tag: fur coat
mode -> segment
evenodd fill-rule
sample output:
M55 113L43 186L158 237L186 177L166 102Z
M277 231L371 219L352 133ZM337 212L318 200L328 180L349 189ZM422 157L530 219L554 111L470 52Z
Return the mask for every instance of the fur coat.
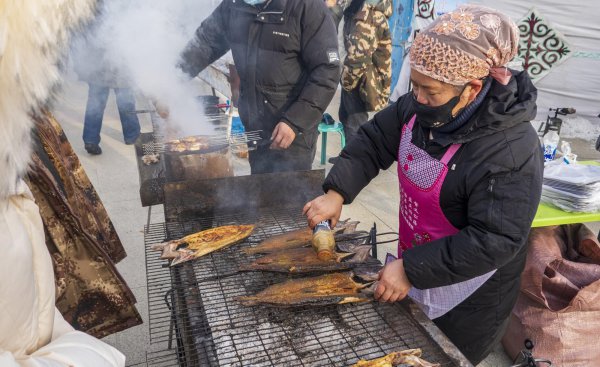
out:
M1 0L0 5L0 250L3 255L0 260L0 366L123 366L126 360L121 353L99 340L72 328L55 308L55 286L51 259L45 243L45 234L39 209L23 179L31 159L31 140L32 118L48 100L60 79L59 67L70 33L93 15L96 4L96 0L45 0L41 1Z
M49 0L39 1L1 0L0 5L0 171L0 200L5 200L15 189L20 178L24 177L31 158L31 131L33 124L31 115L37 113L40 106L47 102L60 80L60 62L66 51L70 33L74 29L80 26L94 14L97 0Z

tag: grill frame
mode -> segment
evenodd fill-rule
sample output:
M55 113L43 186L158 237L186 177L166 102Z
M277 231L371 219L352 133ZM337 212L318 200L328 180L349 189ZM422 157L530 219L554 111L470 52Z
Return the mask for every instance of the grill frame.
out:
M174 222L149 225L145 232L151 343L165 346L165 350L147 354L148 364L162 367L179 366L343 366L350 365L360 358L375 358L396 350L418 347L423 349L425 359L443 362L442 366L472 366L462 354L412 302L408 300L393 305L372 303L357 305L328 306L317 309L313 308L281 309L266 307L244 307L222 294L244 295L256 293L268 285L298 276L255 272L231 275L239 263L251 260L242 256L239 249L274 234L302 227L305 223L298 209L281 208L276 210L262 209L254 213L236 213L183 222ZM151 245L202 229L229 224L254 223L258 223L256 232L245 242L196 260L171 267L164 267L168 262L159 259L159 253L150 250ZM380 333L397 335L403 342L379 341ZM293 329L312 333L312 337L303 340L301 334L292 334ZM410 323L412 336L399 333L398 329L406 328L406 323ZM352 342L361 338L370 345L369 350L361 350L361 343ZM168 297L175 313L164 303L165 295L170 290ZM254 336L255 345L247 348L249 336ZM221 299L225 300L219 313L213 308L220 305ZM323 359L311 359L311 353L320 355ZM337 335L338 339L331 340L326 333ZM219 274L219 279L206 279ZM230 336L230 346L226 342L226 336ZM247 359L252 352L255 359ZM265 331L260 328L270 324ZM268 338L272 333L278 338ZM335 345L345 345L343 350Z

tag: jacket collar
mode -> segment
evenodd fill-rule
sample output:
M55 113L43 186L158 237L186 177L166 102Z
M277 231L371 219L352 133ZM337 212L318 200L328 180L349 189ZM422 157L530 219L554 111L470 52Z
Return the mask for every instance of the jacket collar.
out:
M235 9L255 16L257 22L275 24L280 23L284 23L286 16L285 12L288 0L268 0L265 4L258 6L253 6L246 3L242 0L231 0Z
M230 0L237 9L243 11L257 15L261 13L284 13L287 5L288 0L268 0L264 3L257 6L250 5L246 3L242 0Z
M489 91L479 107L465 124L452 133L437 137L433 142L443 146L458 143L464 143L508 129L522 123L528 123L535 118L537 109L536 103L537 91L526 72L513 71L513 76L509 84L505 86L492 79Z

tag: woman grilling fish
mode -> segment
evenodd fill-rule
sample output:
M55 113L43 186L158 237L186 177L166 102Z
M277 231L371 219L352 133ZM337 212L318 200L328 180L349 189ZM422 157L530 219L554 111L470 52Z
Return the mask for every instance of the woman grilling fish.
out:
M503 67L516 55L518 44L518 29L507 16L492 9L474 5L466 5L437 19L416 37L410 52L412 90L360 128L359 134L343 151L323 184L325 194L306 204L304 211L311 227L328 218L334 226L341 214L342 205L351 203L359 193L377 174L397 161L400 192L399 244L393 260L385 262L374 297L381 302L394 302L410 296L474 365L483 360L501 338L519 290L520 275L525 263L527 236L540 199L543 164L538 138L530 123L536 114L536 90L526 72L514 72Z

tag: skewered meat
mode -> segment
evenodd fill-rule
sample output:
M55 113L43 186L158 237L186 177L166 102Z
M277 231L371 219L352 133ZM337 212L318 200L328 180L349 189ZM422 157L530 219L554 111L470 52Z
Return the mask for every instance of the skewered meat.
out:
M170 152L177 152L196 151L203 150L209 148L209 142L206 137L198 136L185 137L185 138L170 140L164 143L165 151Z

